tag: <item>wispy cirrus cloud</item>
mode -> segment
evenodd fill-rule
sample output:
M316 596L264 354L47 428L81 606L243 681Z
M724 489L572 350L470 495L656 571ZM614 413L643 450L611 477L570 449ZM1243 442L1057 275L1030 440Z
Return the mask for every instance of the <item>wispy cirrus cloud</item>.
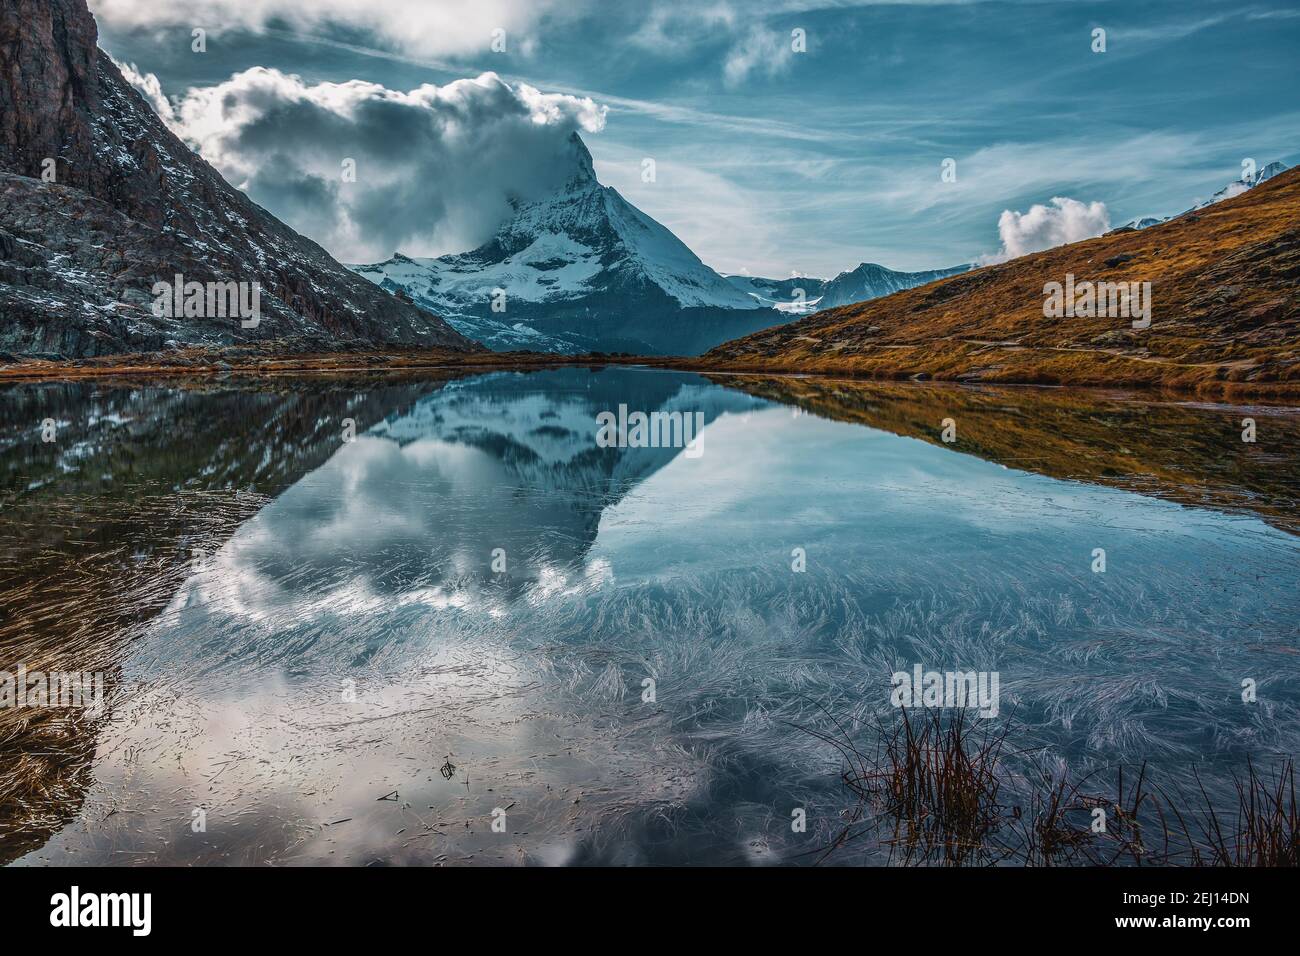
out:
M762 26L753 26L745 32L730 50L726 59L723 72L726 83L733 87L743 85L754 73L773 77L789 71L795 55L794 42L791 36Z
M915 269L952 265L1002 245L996 227L1003 210L1026 211L1057 196L1104 201L1114 221L1179 213L1237 177L1242 158L1295 162L1297 120L1288 58L1300 21L1280 0L1254 0L1230 9L1212 0L1081 10L1070 1L652 0L629 4L576 0L489 0L485 20L475 0L199 0L187 5L127 0L91 0L93 7L128 15L105 25L105 43L121 60L161 72L166 92L215 83L258 64L339 82L361 75L398 91L497 70L504 82L592 100L609 109L609 128L588 143L609 180L677 231L711 265L784 275L795 269L828 275L866 260ZM206 58L191 58L173 30L120 30L124 22L155 23L168 16L181 30L224 10L230 29L256 23L257 42L230 42L219 36ZM495 18L509 31L512 55L525 34L537 45L536 57L488 55L485 28ZM644 189L634 173L643 155L657 156L673 188ZM458 20L432 43L425 35L434 9ZM786 57L792 27L806 28L809 53ZM1109 31L1108 53L1092 53L1090 30L1099 24ZM957 181L940 181L943 158L957 159ZM160 110L158 90L141 87Z
M675 57L689 54L704 44L716 41L718 37L736 29L738 18L735 10L728 2L682 3L660 1L647 8L638 25L627 37L630 44L659 57Z
M1194 19L1171 20L1166 22L1145 27L1134 27L1120 26L1111 28L1110 32L1113 37L1123 41L1162 41L1177 40L1220 25L1233 18L1241 15L1243 11L1234 11L1219 15Z
M694 3L677 0L662 0L649 8L639 26L628 38L631 44L656 57L680 58L699 54L701 50L721 50L721 76L729 88L739 87L754 76L774 77L789 71L795 51L790 35L767 25L771 15L792 11L786 8L750 3L738 8L727 2Z
M955 181L942 180L942 158L936 152L930 163L864 172L860 180L867 185L859 197L914 215L941 207L969 206L990 199L1035 195L1060 188L1061 183L1083 184L1094 187L1127 187L1151 181L1153 175L1177 179L1204 175L1205 142L1196 134L1174 132L1118 133L1086 140L1075 138L1041 141L1001 142L955 157Z

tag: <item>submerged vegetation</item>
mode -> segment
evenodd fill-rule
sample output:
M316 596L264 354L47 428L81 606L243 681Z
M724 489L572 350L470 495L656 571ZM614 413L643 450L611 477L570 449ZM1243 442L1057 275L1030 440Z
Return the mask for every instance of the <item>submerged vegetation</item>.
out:
M1129 774L1119 765L1108 784L1098 771L1074 779L1062 766L1044 765L1041 752L1013 752L1007 744L1013 721L982 723L967 710L902 709L890 726L878 722L865 744L859 744L840 721L832 721L835 731L808 730L812 735L834 746L844 758L843 782L856 799L845 826L821 852L822 861L853 841L874 840L886 847L891 864L960 866L1006 864L1033 866L1300 866L1300 806L1297 802L1294 758L1283 757L1269 770L1260 770L1249 756L1243 774L1233 775L1233 797L1220 801L1210 796L1193 767L1194 790L1153 780L1146 764Z

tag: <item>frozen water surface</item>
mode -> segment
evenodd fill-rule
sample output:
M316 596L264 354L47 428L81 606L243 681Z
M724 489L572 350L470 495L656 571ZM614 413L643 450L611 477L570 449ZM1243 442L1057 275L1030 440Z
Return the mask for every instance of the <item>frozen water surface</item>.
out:
M878 721L891 722L890 673L905 669L998 671L1012 749L1042 765L1108 773L1121 765L1184 782L1195 765L1214 794L1228 794L1247 757L1264 763L1297 750L1300 691L1296 444L1300 422L1294 412L1054 390L997 390L718 378L646 369L568 369L455 378L292 381L259 390L232 385L19 385L0 393L3 563L0 569L0 666L105 672L110 691L102 709L0 724L0 860L22 863L808 863L842 828L853 799L841 779L842 754L808 732L837 726L866 747ZM598 448L596 414L618 409L704 413L702 448ZM828 862L879 862L880 845L857 839L834 852ZM1244 416L1257 420L1258 442L1240 441ZM806 809L807 833L791 831L792 809ZM54 443L40 440L43 419L60 422ZM940 441L942 419L954 419L957 441ZM1257 701L1242 703L1244 679L1257 682Z

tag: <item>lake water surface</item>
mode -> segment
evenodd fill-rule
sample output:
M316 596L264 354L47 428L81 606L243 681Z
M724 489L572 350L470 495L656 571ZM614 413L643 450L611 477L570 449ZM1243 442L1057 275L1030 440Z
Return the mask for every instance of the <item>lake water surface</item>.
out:
M740 379L628 368L570 369L451 377L290 380L257 387L226 383L23 384L0 391L0 666L105 672L109 691L100 709L0 724L0 860L25 864L252 863L810 863L842 832L855 801L841 778L845 757L813 732L848 737L864 748L899 712L889 704L893 671L996 671L1002 726L1025 775L1141 768L1172 785L1188 785L1193 766L1213 796L1229 794L1248 757L1265 765L1300 748L1300 472L1297 411L1052 390L858 384L810 379ZM696 449L599 447L596 416L625 404L631 410L700 413L705 426ZM887 860L881 841L861 838L825 857L832 864ZM1242 442L1242 418L1256 422L1257 442Z

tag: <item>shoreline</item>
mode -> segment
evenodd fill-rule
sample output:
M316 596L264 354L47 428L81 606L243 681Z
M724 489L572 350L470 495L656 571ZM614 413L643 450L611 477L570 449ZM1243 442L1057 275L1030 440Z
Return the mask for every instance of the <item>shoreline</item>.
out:
M1071 369L1076 374L982 375L975 369L954 368L932 374L905 366L879 366L868 369L837 367L840 363L811 363L805 366L782 362L710 360L706 357L652 356L602 353L572 354L509 352L462 353L417 349L329 352L244 353L238 346L228 350L189 349L166 353L148 353L65 360L32 359L0 366L0 383L70 381L144 377L225 380L269 380L282 377L449 372L483 372L581 366L634 365L718 375L759 376L811 376L861 382L940 384L994 387L1075 388L1178 395L1223 401L1272 399L1300 404L1300 382L1258 382L1212 378L1193 380L1166 379L1159 375L1107 374L1104 366ZM1171 369L1185 367L1162 362Z
M768 358L711 359L707 356L681 360L678 367L702 371L758 375L793 374L846 377L858 381L907 381L986 386L1022 386L1126 390L1176 393L1204 398L1273 398L1300 401L1300 380L1254 380L1238 377L1250 367L1231 363L1179 363L1155 358L1124 356L1102 350L1012 348L993 356L986 345L976 354L961 351L938 353L919 344L893 346L890 350L909 351L917 355L916 361L902 364L878 353L865 362L860 355L856 361L793 361Z

